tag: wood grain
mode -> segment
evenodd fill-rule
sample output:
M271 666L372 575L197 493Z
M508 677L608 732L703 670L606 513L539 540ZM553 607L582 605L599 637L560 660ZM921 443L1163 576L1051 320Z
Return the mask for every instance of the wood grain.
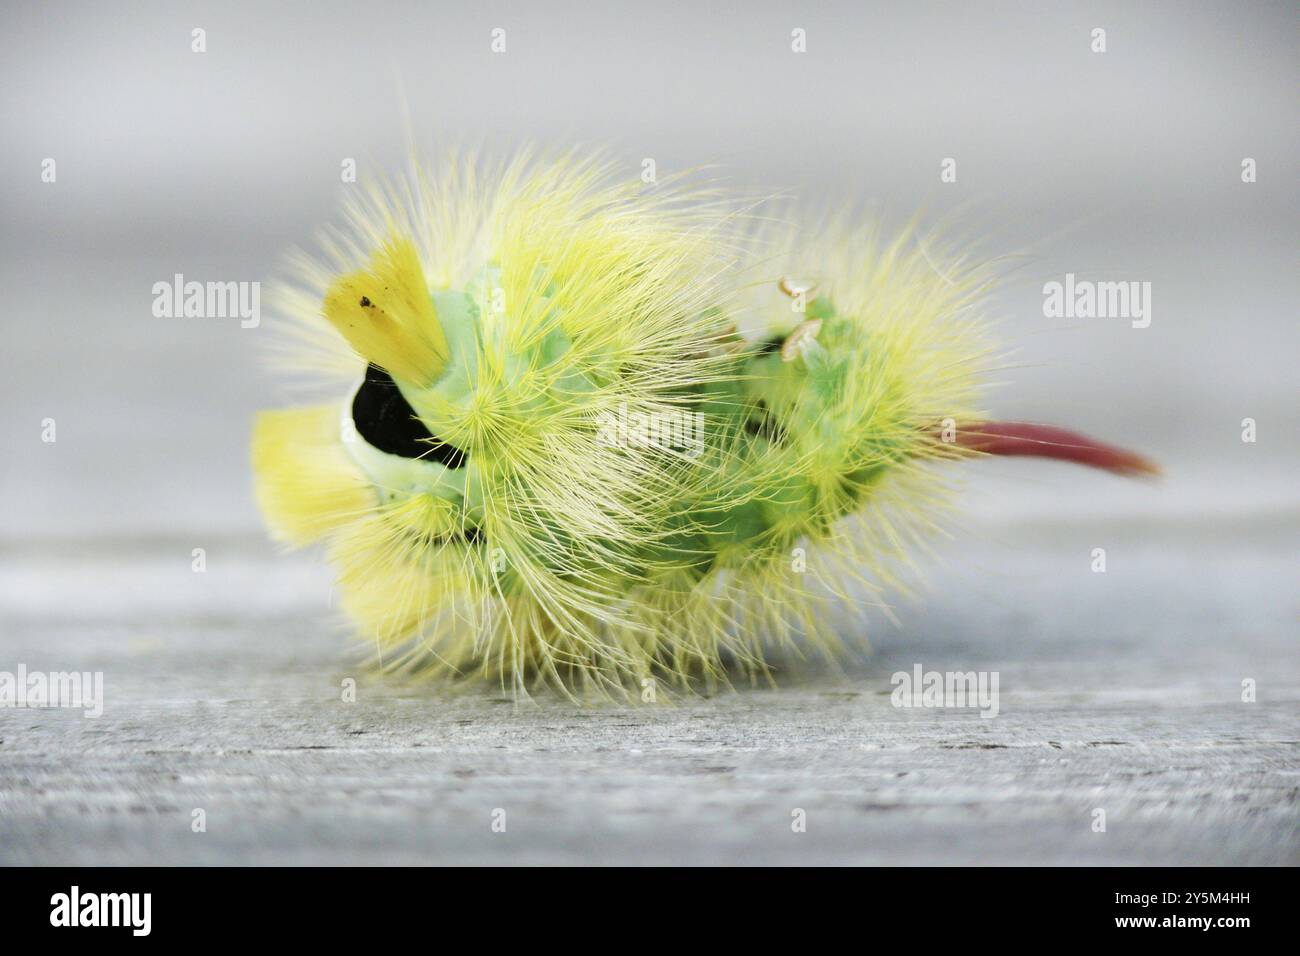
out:
M103 670L107 708L99 720L62 710L0 710L0 861L8 864L471 863L1296 864L1300 816L1300 669L1297 665L1291 526L1244 529L1034 527L957 543L929 578L926 598L898 604L898 627L875 615L871 652L842 667L786 665L779 690L747 689L650 708L578 707L550 698L518 703L496 689L404 685L368 679L327 605L328 577L311 556L284 557L244 539L24 543L0 548L1 669ZM890 675L919 663L928 670L998 671L1001 712L989 720L970 710L893 707ZM1089 571L1090 547L1108 544L1108 573ZM191 549L206 547L208 572L191 572ZM341 681L360 679L356 703L341 701ZM806 811L807 832L791 832L794 809ZM1245 678L1256 680L1257 702L1241 701ZM190 829L195 808L206 811L206 833ZM490 828L496 808L506 810L505 833ZM1097 807L1106 812L1106 832L1091 829Z

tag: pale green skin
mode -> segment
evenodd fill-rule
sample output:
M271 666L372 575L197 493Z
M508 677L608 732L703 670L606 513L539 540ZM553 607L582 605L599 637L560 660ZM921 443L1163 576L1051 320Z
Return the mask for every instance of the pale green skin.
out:
M886 465L854 469L855 417L836 400L853 361L848 343L862 332L837 316L828 301L814 300L806 317L822 319L822 332L795 361L784 361L779 350L762 354L758 346L736 356L733 367L699 392L697 409L705 416L704 445L695 467L710 469L709 490L693 492L665 517L663 535L644 544L638 568L621 568L612 573L623 581L644 580L645 568L676 568L686 580L698 580L714 568L760 551L784 556L799 538L825 536L834 521L857 508ZM457 506L471 525L483 520L482 502L473 455L459 470L431 460L406 458L379 451L359 438L346 444L351 456L375 485L382 503L429 493ZM474 364L481 328L475 290L433 293L432 298L452 356L442 375L424 394L398 383L405 398L422 418L433 419L431 397L463 407L475 393ZM555 361L569 346L559 330L542 340L531 352L506 358L522 370ZM823 487L820 493L798 465L815 448L829 471L843 482L843 491L828 498ZM578 373L561 380L567 394L591 389L591 384ZM777 428L767 430L744 427L762 418L764 411ZM605 577L610 568L590 568L590 574ZM778 427L783 438L773 441ZM350 400L343 413L350 416Z

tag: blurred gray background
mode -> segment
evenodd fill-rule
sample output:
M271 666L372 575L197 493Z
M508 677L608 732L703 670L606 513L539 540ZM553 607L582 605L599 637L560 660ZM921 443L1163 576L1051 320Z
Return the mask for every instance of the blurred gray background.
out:
M988 237L985 253L1030 255L994 306L1020 363L991 402L1000 414L1073 424L1151 452L1168 467L1160 492L1074 473L988 466L1000 479L971 508L1179 515L1295 508L1297 308L1298 33L1293 4L1041 4L521 3L300 5L52 4L9 6L0 40L6 325L4 445L8 535L255 531L244 452L251 412L281 399L259 360L264 330L240 330L237 321L153 318L151 285L178 272L199 280L270 279L290 245L307 243L338 212L341 158L356 157L361 177L399 165L404 154L403 95L420 140L611 144L635 174L643 157L655 157L661 172L716 161L739 188L878 202L893 222L924 208L937 219L963 208L959 222ZM1137 331L1121 320L1044 319L1041 286L1067 273L1152 282L1152 327ZM38 441L43 417L59 422L57 447ZM1259 421L1259 443L1241 444L1241 418ZM939 183L942 158L958 160L958 182ZM507 53L490 53L490 30L507 29ZM808 53L791 53L790 30L807 30ZM1090 30L1107 29L1107 53L1090 52ZM1257 160L1258 182L1241 183L1241 158ZM207 53L190 52L190 30L207 30ZM57 159L58 183L41 183L43 158Z
M655 158L660 173L717 162L739 189L796 194L811 204L862 200L898 224L921 208L928 221L956 216L986 254L1025 254L993 303L1002 343L1017 350L988 403L1001 417L1060 422L1148 453L1165 465L1157 484L1034 462L994 461L967 467L968 487L956 541L931 570L931 593L900 605L901 629L883 621L874 639L881 655L827 690L744 697L703 709L693 739L638 714L626 733L702 767L737 746L720 728L734 726L729 706L806 729L822 693L864 695L845 720L897 721L877 691L893 665L999 666L1039 716L980 722L967 731L1009 734L1058 759L1046 740L1054 732L1084 753L1089 744L1116 736L1145 755L1125 771L1191 774L1226 829L1197 829L1191 815L1171 836L1157 811L1187 793L1187 777L1114 798L1155 831L1099 860L1295 860L1298 19L1293 3L6 4L0 31L0 280L4 284L0 670L9 658L44 667L103 667L122 704L91 729L40 712L0 714L0 758L20 782L0 794L0 828L16 861L131 860L132 846L176 861L242 859L275 836L276 859L358 859L384 842L293 836L294 811L258 828L268 796L230 783L230 766L213 753L272 747L234 778L264 778L293 747L279 748L238 708L333 699L347 641L329 612L329 578L314 556L280 557L263 541L246 462L250 417L285 392L263 365L266 329L242 330L235 319L155 319L152 284L183 272L189 280L270 280L292 246L337 218L341 159L355 156L362 179L400 164L406 144L403 98L419 141L607 145L639 173L641 158ZM905 842L875 861L1068 861L1083 852L1067 836L1022 838L1021 854L998 857L976 797L958 794L907 819L947 840L926 852ZM502 708L429 699L429 693L377 690L428 717L392 732L392 711L379 703L359 729L398 734L387 742L400 778L426 742L488 721L464 746L468 766L496 745ZM1044 319L1042 285L1067 273L1152 283L1149 329L1119 319ZM198 801L243 800L244 834L188 850L156 825ZM622 836L647 856L714 846L678 828L679 842L660 847L653 820L536 859L599 859ZM692 798L761 802L775 779L782 792L804 777L797 753L780 767L760 764L740 797L691 785L661 795L682 813ZM1074 833L1052 814L1095 784L1052 777L1006 833ZM455 768L419 766L435 776L398 792L389 850L415 859L479 859L479 848L422 852L400 811ZM599 766L551 764L555 792L580 822L612 812L596 789L576 798L565 790L575 776L603 780ZM500 774L538 773L538 748L590 750L571 734L511 726L522 760ZM862 820L847 805L821 859L910 830ZM953 758L920 792L938 794L985 770ZM995 767L999 792L1024 784L1039 752ZM1061 728L1102 696L1112 730ZM1242 676L1269 682L1258 708L1244 718L1237 700ZM847 759L845 794L872 788L876 769ZM806 738L807 752L844 755L844 737ZM1106 577L1090 573L1091 547L1110 548ZM190 571L192 547L206 547L210 572ZM807 53L791 53L791 29L807 30ZM958 160L958 182L942 184L940 162ZM1241 442L1241 419L1258 421L1258 442ZM1205 756L1205 747L1232 747L1243 762ZM206 30L207 52L191 53L191 29ZM490 52L491 29L505 28L505 54ZM1241 182L1241 160L1257 161L1258 182ZM55 418L58 442L41 442L42 419ZM57 160L57 183L41 182L41 161ZM750 846L743 828L713 847ZM1107 52L1091 52L1091 30L1104 28ZM1179 757L1150 749L1166 731ZM926 725L943 758L944 727ZM1151 709L1177 712L1154 730Z

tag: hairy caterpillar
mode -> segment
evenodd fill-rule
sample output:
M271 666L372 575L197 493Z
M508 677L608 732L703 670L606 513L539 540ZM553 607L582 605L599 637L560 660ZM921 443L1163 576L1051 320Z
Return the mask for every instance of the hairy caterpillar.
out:
M941 254L908 234L886 243L842 223L756 242L746 216L712 193L616 181L605 162L568 155L485 168L472 158L451 158L434 174L418 165L402 185L373 188L351 206L348 228L328 237L326 263L305 262L304 279L289 301L304 355L326 356L351 379L345 400L259 414L252 443L258 500L274 536L295 546L324 540L348 614L389 667L485 676L522 690L540 681L569 693L634 691L651 679L679 685L725 680L728 667L765 675L765 648L785 643L831 651L838 643L823 606L850 577L874 589L893 583L890 566L935 524L948 498L942 470L952 460L987 454L1038 454L1130 473L1153 470L1143 458L1056 428L989 421L978 406L981 376L992 363L979 310L992 278L958 254Z

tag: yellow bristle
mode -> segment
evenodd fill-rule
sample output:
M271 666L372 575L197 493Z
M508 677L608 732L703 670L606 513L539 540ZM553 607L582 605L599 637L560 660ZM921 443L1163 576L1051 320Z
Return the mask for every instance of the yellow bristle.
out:
M339 439L339 409L335 404L264 412L256 417L252 446L257 501L276 539L297 546L306 545L375 508L375 490L350 459Z
M427 386L437 378L447 363L449 352L445 335L437 319L417 250L409 239L391 238L373 257L369 268L343 276L331 285L324 299L324 315L362 357L385 369L392 375L418 386Z

